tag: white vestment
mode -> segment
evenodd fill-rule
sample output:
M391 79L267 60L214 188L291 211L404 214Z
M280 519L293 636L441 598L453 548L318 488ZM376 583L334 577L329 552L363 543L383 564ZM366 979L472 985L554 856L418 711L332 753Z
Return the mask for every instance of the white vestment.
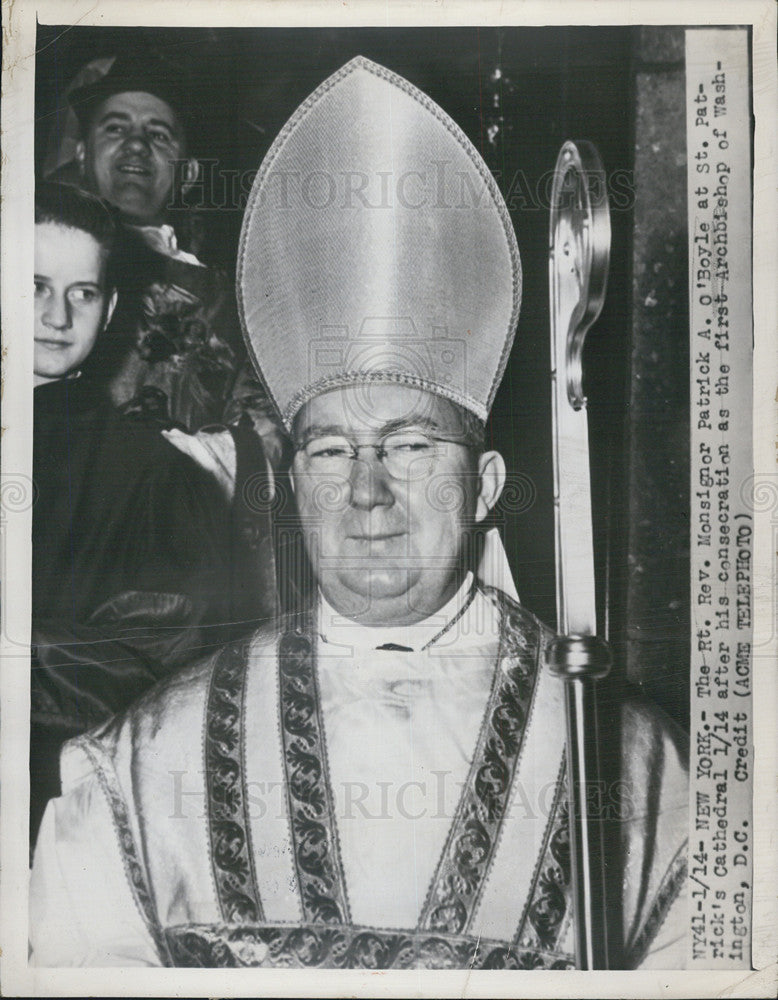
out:
M30 927L34 962L39 965L158 965L410 968L567 968L573 964L562 682L550 675L542 660L546 629L498 590L471 586L470 578L449 604L429 620L407 628L372 629L342 619L322 601L318 615L276 634L262 633L159 685L124 715L66 746L62 759L63 795L50 803L41 828L32 878ZM686 775L682 741L658 711L631 703L622 712L618 795L604 795L606 826L617 831L620 857L609 858L623 931L626 966L682 968L685 959ZM620 726L605 714L602 739Z

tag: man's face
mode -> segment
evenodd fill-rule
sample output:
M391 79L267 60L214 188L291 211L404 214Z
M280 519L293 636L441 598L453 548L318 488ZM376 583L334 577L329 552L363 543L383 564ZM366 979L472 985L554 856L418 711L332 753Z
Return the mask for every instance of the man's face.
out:
M462 418L446 399L403 385L382 384L338 389L316 397L302 409L295 422L296 452L291 473L307 551L324 595L336 610L367 625L414 623L434 613L456 593L466 571L466 537L475 520L481 486L478 458L463 443L436 442L428 454L423 437L462 439ZM387 450L361 446L357 458L347 456L345 446L377 444L383 442Z
M93 349L97 337L108 321L116 296L109 297L105 289L105 252L98 242L83 230L67 228L53 223L36 224L35 241L35 282L34 385L62 378L78 369Z
M164 221L174 182L174 163L185 155L184 133L178 117L167 103L154 95L143 92L126 92L113 95L101 102L92 118L85 142L79 143L77 154L83 170L85 182L89 189L117 207L128 220L138 224L159 225Z

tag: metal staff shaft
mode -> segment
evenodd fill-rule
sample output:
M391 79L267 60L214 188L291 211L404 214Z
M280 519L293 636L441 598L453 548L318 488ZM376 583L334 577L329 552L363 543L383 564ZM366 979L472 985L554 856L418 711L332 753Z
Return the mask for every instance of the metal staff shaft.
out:
M601 799L599 781L599 726L595 680L606 675L610 667L610 655L606 643L592 636L566 637L552 641L547 653L552 670L565 680L568 762L568 779L570 795L570 839L574 910L576 922L576 959L579 969L608 969L606 901L605 893L603 832L599 814ZM576 664L583 673L575 677Z
M559 636L548 645L547 657L551 670L565 681L571 853L576 929L576 960L580 969L608 969L603 842L603 834L597 799L599 788L599 727L596 682L609 672L611 660L607 644L596 636L596 616L587 416L582 386L581 354L586 333L601 311L606 288L610 241L610 227L604 174L597 151L591 144L566 142L556 163L551 210L549 269L550 281L557 603Z

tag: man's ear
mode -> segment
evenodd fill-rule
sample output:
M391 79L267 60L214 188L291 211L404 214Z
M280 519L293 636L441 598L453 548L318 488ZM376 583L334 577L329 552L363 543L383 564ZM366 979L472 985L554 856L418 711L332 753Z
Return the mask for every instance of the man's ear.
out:
M86 155L85 144L83 140L78 140L75 149L75 158L78 164L80 174L83 176L85 172L85 161Z
M181 190L182 194L187 192L198 179L200 168L199 162L196 158L190 157L187 161L183 174Z
M506 477L506 469L504 460L499 452L489 451L480 455L478 462L479 488L475 516L476 523L482 522L496 504L502 492Z
M102 330L104 331L111 319L117 303L118 295L117 290L113 289L105 307L102 326Z

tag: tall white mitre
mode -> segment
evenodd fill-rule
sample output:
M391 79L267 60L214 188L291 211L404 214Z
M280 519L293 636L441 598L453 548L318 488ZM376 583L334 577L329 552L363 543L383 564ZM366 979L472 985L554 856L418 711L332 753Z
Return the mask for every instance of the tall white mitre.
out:
M272 145L256 177L244 217L238 260L238 296L248 348L287 427L306 400L330 388L384 380L408 383L452 399L485 421L505 367L517 323L521 293L521 269L517 244L506 205L484 161L464 133L441 108L403 78L359 56L322 83L294 113Z
M321 84L293 114L268 152L255 179L243 221L238 260L238 301L247 348L287 429L304 402L325 391L347 385L400 382L452 399L485 422L505 368L517 325L521 296L521 267L517 243L505 202L481 156L456 123L432 100L400 76L364 58L357 56ZM486 555L493 564L505 560L501 548Z

